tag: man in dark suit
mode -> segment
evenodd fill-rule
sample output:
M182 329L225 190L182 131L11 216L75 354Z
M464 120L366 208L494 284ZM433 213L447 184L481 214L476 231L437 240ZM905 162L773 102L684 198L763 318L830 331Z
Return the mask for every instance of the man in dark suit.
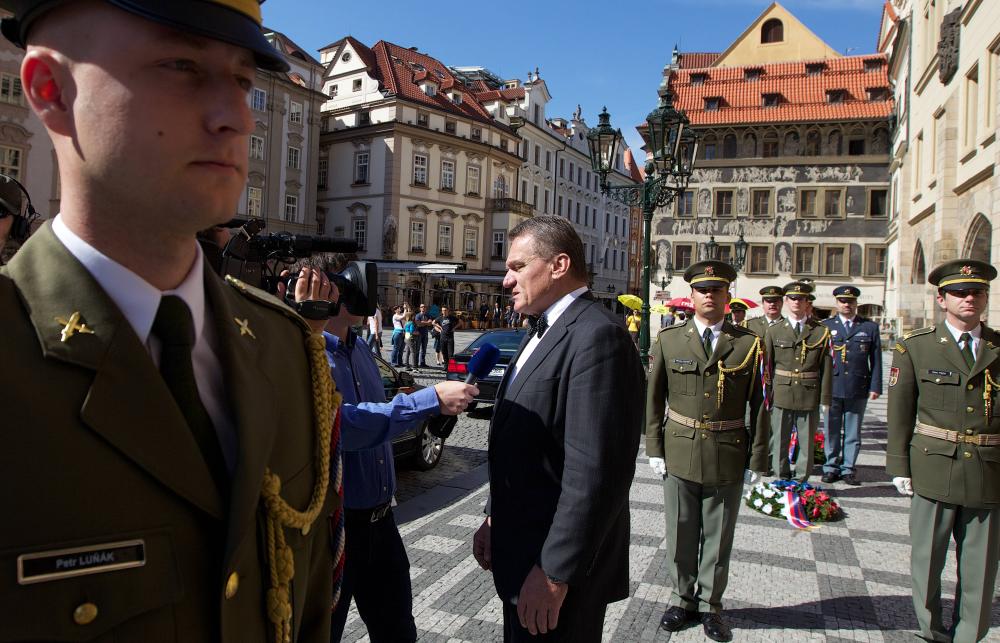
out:
M505 641L601 641L606 604L628 597L629 498L639 441L644 393L643 372L629 335L621 323L589 295L582 243L570 224L558 216L536 216L517 225L512 231L504 287L510 289L517 312L534 316L534 323L503 380L490 431L489 454L491 496L486 519L474 537L474 555L484 569L492 569L497 592L504 605Z
M6 368L0 371L4 472L10 482L0 492L8 520L0 538L0 598L3 640L103 640L165 642L329 641L332 571L327 516L338 505L330 470L335 400L321 340L294 311L272 296L210 272L195 233L230 219L247 184L247 140L255 124L246 98L259 68L286 72L289 66L262 34L258 3L157 1L51 2L0 2L15 13L2 27L4 36L27 48L21 72L25 98L53 141L62 191L61 213L32 236L0 275L0 351Z
M882 359L879 329L876 323L857 315L857 301L860 291L856 286L844 285L833 290L839 314L822 322L829 330L833 346L832 367L833 382L831 402L827 412L824 473L821 481L829 484L841 479L850 486L860 485L855 476L855 468L861 442L861 426L868 400L875 400L880 396L882 388Z

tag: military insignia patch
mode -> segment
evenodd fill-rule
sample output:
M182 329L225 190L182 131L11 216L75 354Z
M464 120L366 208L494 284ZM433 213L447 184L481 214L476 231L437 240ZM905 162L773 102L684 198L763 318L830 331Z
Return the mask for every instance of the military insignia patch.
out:
M895 350L902 354L906 354L906 349L902 342L897 342L895 346Z
M704 274L708 276L714 276L714 268L711 266L707 266L704 270Z
M969 276L973 274L973 270L971 266L967 265L964 265L960 270L960 274L964 275L965 276Z
M835 330L831 330L831 335L836 336L838 334L838 330L834 329Z
M899 368L895 367L890 368L889 381L889 386L892 387L897 383L899 374Z

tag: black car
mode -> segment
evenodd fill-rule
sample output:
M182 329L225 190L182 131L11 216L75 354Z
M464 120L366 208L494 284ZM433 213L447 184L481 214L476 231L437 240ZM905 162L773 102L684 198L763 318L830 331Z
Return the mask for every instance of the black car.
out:
M474 409L477 403L491 404L495 403L499 385L513 357L517 351L527 331L521 327L514 329L498 329L486 331L464 349L453 356L447 366L447 380L465 380L467 373L467 365L473 354L484 344L489 343L495 345L500 351L500 359L487 377L479 379L477 383L480 393L473 403L469 405L468 410Z
M443 453L444 439L433 435L428 430L430 419L426 419L416 427L397 436L392 443L395 460L401 464L406 463L421 471L433 469L439 463ZM425 388L416 382L410 373L398 371L378 355L374 355L383 383L386 399L390 400L398 393L407 394Z

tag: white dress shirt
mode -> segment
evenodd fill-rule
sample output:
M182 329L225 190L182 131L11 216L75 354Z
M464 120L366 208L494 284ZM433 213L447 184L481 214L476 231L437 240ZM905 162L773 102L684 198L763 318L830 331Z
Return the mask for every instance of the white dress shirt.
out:
M968 331L972 338L972 352L974 356L978 356L978 350L982 335L982 324L979 324L975 329ZM955 328L945 319L945 325L961 350L963 347L959 339L963 332Z
M547 326L551 327L561 315L575 300L588 291L588 287L583 286L563 296L549 307L544 314L546 318ZM525 364L540 342L541 338L534 334L511 369L507 384L508 386L514 379L519 371Z
M695 316L693 318L700 342L704 345L704 337L705 329L708 328L712 330L712 344L711 342L712 351L714 352L724 321L724 319L711 326L706 326Z
M846 330L850 331L853 326L857 323L857 318L856 316L852 318L847 318L842 315L838 315L841 323Z
M808 318L804 317L800 319L793 316L790 313L787 317L787 321L791 326L793 330L796 330L797 325L800 325L803 330L805 327L805 323Z
M52 224L53 232L74 257L85 267L119 309L151 356L155 365L159 368L160 340L150 333L162 296L177 295L188 305L194 322L195 344L192 353L193 368L201 399L212 421L218 435L227 466L231 474L235 467L237 439L228 404L228 399L217 349L218 341L213 325L206 323L206 305L204 287L204 263L202 250L195 240L196 258L187 276L175 290L161 291L131 271L99 251L72 231L57 215Z

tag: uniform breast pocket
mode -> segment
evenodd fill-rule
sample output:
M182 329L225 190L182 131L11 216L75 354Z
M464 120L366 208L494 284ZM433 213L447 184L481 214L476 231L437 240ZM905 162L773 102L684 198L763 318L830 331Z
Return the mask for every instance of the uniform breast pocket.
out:
M956 462L957 444L950 442L917 434L913 436L910 447L910 456L911 476L916 486L929 492L944 495L949 494L952 468Z
M697 395L698 365L692 360L671 360L669 379L669 389L671 393L676 393L684 395Z
M963 397L959 388L961 382L959 372L930 369L921 369L919 373L919 393L921 406L931 409L950 411L956 410L959 400Z
M172 641L177 638L171 605L180 601L183 592L173 545L166 531L114 535L82 541L52 543L0 552L0 569L9 570L12 574L0 580L0 595L4 596L3 611L17 618L6 618L0 630L0 641L42 640L47 641L80 641L96 639L113 632L115 640Z

